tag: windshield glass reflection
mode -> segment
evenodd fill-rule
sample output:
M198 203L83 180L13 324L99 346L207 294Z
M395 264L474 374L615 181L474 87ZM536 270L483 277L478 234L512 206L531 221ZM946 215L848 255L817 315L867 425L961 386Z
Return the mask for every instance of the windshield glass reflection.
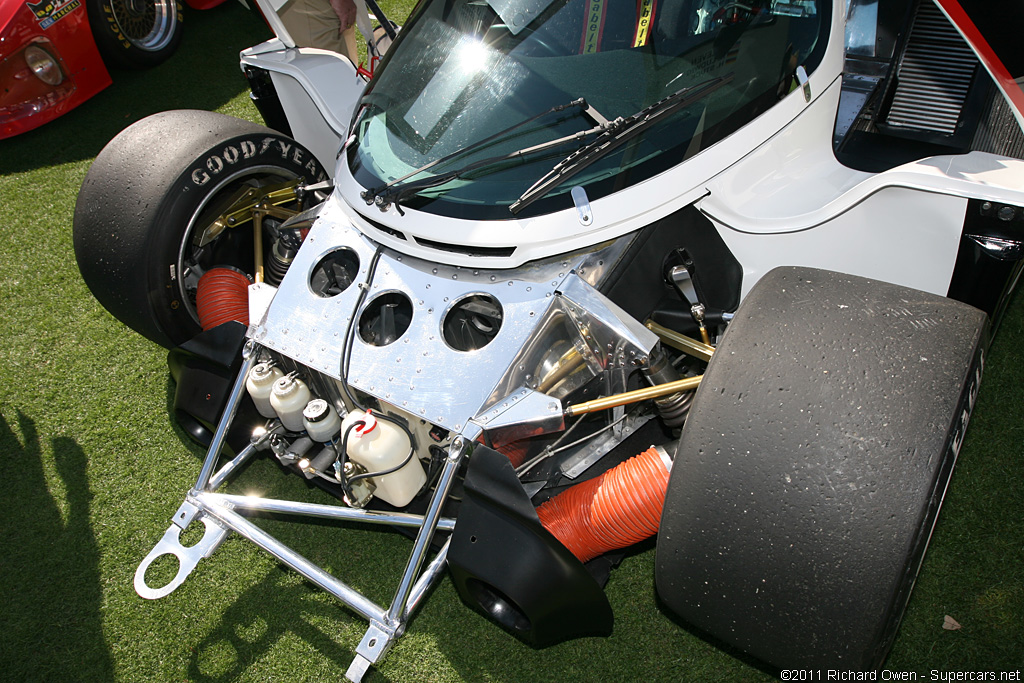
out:
M574 178L572 185L584 185L593 199L648 178L701 151L761 113L792 89L794 69L801 64L810 72L820 60L829 27L829 3L822 0L719 2L712 0L434 0L419 6L363 98L349 155L350 168L363 187L375 187L404 176L426 164L453 155L424 173L440 175L490 157L500 156L591 128L594 122L573 108L543 117L461 155L457 152L551 108L580 97L605 118L627 117L677 91L717 76L728 76L728 85L643 132ZM582 144L570 141L502 164L484 166L466 175L421 192L406 205L425 211L466 218L510 218L508 207L556 162ZM527 216L569 207L568 187L559 187L527 209Z

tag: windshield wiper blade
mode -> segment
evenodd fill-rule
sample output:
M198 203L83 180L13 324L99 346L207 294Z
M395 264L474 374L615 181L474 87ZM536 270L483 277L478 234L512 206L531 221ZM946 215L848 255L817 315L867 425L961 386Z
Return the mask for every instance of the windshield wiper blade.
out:
M462 148L413 170L403 176L378 187L365 190L360 195L368 205L375 204L383 209L400 197L409 196L421 190L443 184L472 169L468 167L452 173L444 174L413 183L406 183L409 179L434 167L484 147L543 117L576 107L597 123L599 127L610 125L607 120L581 97L568 103L557 105L497 132L488 137ZM477 168L509 158L513 158L521 153L537 151L542 146L537 146L502 156L489 158L470 166ZM571 136L552 142L551 147L575 136ZM583 133L590 134L592 129Z
M733 74L708 79L699 84L685 88L669 95L625 119L620 118L610 124L596 139L572 153L556 165L508 207L511 213L516 214L568 179L574 176L644 131L657 122L711 94L733 79Z

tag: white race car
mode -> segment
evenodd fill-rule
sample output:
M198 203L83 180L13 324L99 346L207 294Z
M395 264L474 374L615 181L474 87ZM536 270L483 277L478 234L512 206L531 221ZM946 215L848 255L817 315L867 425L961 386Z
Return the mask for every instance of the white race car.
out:
M166 596L231 533L247 538L370 622L347 676L357 682L400 637L432 584L448 570L463 600L534 646L611 631L612 613L601 586L622 550L657 533L656 585L664 605L702 633L776 667L869 670L882 666L925 552L977 395L989 338L1019 275L1024 248L1024 60L1014 49L1014 28L1024 26L1024 7L952 0L421 0L400 31L369 1L387 39L369 44L373 74L334 53L295 46L270 0L258 2L278 37L241 54L255 99L271 129L208 112L171 111L135 123L106 146L88 173L75 210L74 241L81 273L100 303L128 326L171 350L176 417L209 450L200 475L134 580L143 598ZM416 541L389 604L376 604L255 525L250 513L308 516L405 528ZM318 504L237 496L220 488L254 456L271 457L335 495ZM164 587L147 583L146 567L168 552L180 560L178 575ZM204 523L203 541L187 549L178 541L183 528ZM362 0L356 2L364 35L373 32Z

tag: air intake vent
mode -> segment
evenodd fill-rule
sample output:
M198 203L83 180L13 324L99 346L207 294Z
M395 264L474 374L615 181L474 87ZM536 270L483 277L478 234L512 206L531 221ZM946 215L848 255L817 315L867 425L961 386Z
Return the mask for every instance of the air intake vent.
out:
M475 257L510 257L515 251L517 247L485 247L448 243L430 240L414 236L415 242L422 246L448 252L462 254Z
M400 231L382 224L361 213L357 214L370 225L377 230L396 238L404 241L407 240L406 235Z
M894 128L952 136L956 133L975 72L979 64L973 52L933 2L925 0L920 2L898 67L896 87L885 123Z

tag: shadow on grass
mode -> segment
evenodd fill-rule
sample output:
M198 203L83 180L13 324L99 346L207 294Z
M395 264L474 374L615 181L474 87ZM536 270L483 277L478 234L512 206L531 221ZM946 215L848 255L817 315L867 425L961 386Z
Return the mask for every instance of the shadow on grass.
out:
M94 158L108 141L128 125L151 114L171 109L191 109L214 110L249 88L239 68L238 51L271 38L271 32L257 12L247 10L237 2L229 2L210 10L187 12L183 40L176 54L156 68L140 71L112 71L113 84L101 93L60 118L37 129L11 139L0 141L0 175L25 171Z
M284 567L277 567L257 584L248 589L224 614L220 625L194 646L188 668L189 680L211 683L235 681L284 637L297 638L316 650L319 654L344 669L355 654L350 649L337 643L314 622L332 619L354 620L341 606L313 599L314 589L307 583L298 581Z
M263 676L280 665L281 651L296 652L291 661L301 661L305 671L299 680L337 679L354 658L356 644L368 625L366 621L294 571L279 563L257 582L250 584L218 618L217 625L196 643L190 643L192 652L187 666L188 680L200 683L221 683ZM377 567L365 561L365 552L371 558L380 557L380 536L397 535L389 527L283 515L254 513L244 515L258 526L370 599L378 601L397 583L398 575L390 568ZM304 490L295 479L277 478L265 497L309 502ZM373 669L368 681L385 683L391 679ZM261 480L267 479L265 467L256 477ZM256 462L276 470L276 463ZM229 542L248 542L236 537ZM318 499L323 492L312 491Z
M0 473L4 482L0 513L4 521L0 539L0 596L4 605L0 622L4 643L0 650L0 677L9 680L113 680L114 672L109 649L102 634L102 596L98 546L90 522L91 493L87 477L87 457L79 445L69 438L52 439L53 466L60 482L48 483L42 448L34 421L18 410L16 432L4 416L0 414Z

